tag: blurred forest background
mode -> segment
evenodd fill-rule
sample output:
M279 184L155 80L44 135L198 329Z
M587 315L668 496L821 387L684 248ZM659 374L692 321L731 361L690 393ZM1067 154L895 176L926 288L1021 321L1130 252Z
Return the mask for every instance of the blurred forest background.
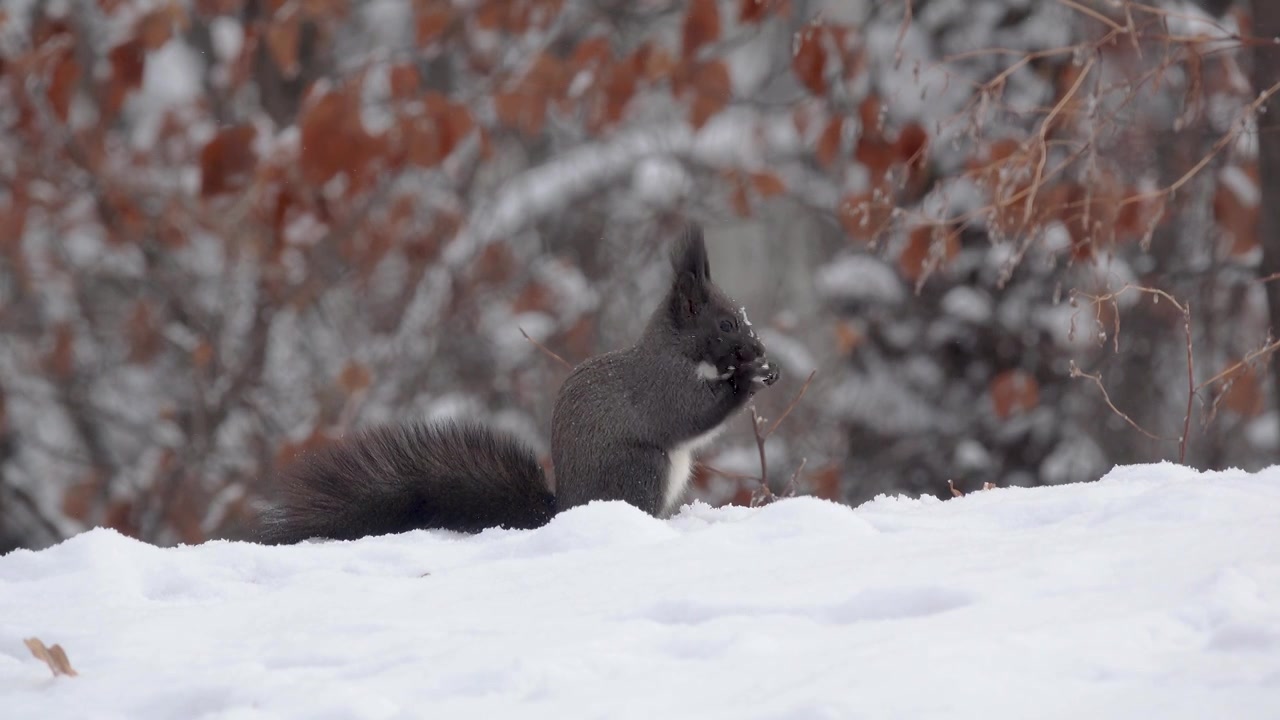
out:
M361 425L417 417L476 416L519 435L548 456L550 409L566 369L531 340L573 362L631 341L666 282L665 246L689 216L706 224L715 277L747 307L784 376L756 402L772 427L814 372L812 384L765 442L770 485L855 503L883 492L932 493L1093 480L1114 464L1170 459L1205 468L1269 465L1280 450L1271 332L1280 302L1280 140L1270 119L1280 111L1280 2L1261 0L0 0L0 548L43 546L97 524L162 544L238 535L250 526L275 469L298 452ZM697 471L695 495L712 503L749 502L762 470L749 413L742 416Z

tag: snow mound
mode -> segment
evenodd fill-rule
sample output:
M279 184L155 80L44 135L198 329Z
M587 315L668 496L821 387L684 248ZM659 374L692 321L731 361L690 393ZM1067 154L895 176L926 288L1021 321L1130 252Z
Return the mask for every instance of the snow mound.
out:
M492 529L474 536L422 531L351 541L269 547L229 542L160 549L99 528L40 552L17 551L0 558L0 703L5 718L565 718L842 718L846 717L1129 718L1273 717L1280 706L1280 469L1205 473L1165 464L1117 468L1095 484L983 491L948 501L882 496L857 508L802 497L755 509L691 504L670 520L656 520L622 503L593 503L564 513L533 532ZM22 645L27 636L62 645L80 676L54 678Z

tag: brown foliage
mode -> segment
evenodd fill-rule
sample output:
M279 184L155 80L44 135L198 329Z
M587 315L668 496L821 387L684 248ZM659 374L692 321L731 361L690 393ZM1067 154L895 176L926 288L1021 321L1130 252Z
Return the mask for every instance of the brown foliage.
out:
M815 152L816 160L825 168L830 168L835 164L839 153L842 148L843 139L844 117L836 116L829 121L819 138Z
M872 192L847 196L838 206L838 217L846 233L854 239L865 242L871 242L886 228L893 217L894 206L887 198L879 197Z
M70 104L81 76L81 69L74 56L74 52L70 47L57 54L58 58L54 66L48 92L50 102L55 113L61 121L66 122L69 116Z
M827 83L825 75L827 62L827 51L824 45L826 34L822 26L810 26L800 32L797 39L797 48L792 58L791 66L792 70L800 81L810 92L820 96L827 92Z
M271 18L265 33L266 45L273 61L284 78L295 78L301 70L298 56L302 21L301 11L298 5L287 5L282 8L283 12L278 12Z
M759 23L774 15L789 16L791 9L791 0L739 0L739 19L745 23Z
M415 12L415 25L416 37L419 47L425 48L441 40L454 17L450 1L446 0L427 0L418 3Z
M385 151L386 141L385 137L375 137L366 131L360 118L358 86L355 82L333 89L321 88L304 108L299 121L301 141L300 169L308 182L319 187L341 173L358 187L369 181Z
M718 4L718 0L689 0L682 30L682 52L686 61L695 58L698 51L703 47L718 40L721 33L721 23Z
M919 226L908 233L907 242L899 256L899 268L902 275L911 282L916 282L931 272L945 268L959 253L960 245L957 233L945 227Z
M257 157L253 147L257 132L254 126L245 124L222 128L205 146L200 153L201 193L206 197L239 191L247 186L257 162Z
M726 107L732 96L731 80L727 67L723 61L715 60L694 66L686 91L692 94L690 105L690 121L695 128L701 128L708 121Z
M989 393L996 415L1001 419L1007 419L1015 415L1035 408L1039 403L1039 386L1034 377L1024 371L1015 369L1000 373L990 382Z
M787 188L783 180L773 173L765 172L753 172L749 175L755 191L759 193L761 197L768 198L784 194Z
M1222 401L1223 407L1243 417L1250 418L1259 416L1266 409L1266 399L1261 380L1255 368L1247 364L1239 364L1234 372L1229 373L1224 380L1226 384Z
M338 378L339 386L348 394L353 394L365 390L372 384L373 378L372 373L368 366L357 362L350 362L345 365Z
M1231 252L1236 255L1246 254L1258 246L1258 239L1257 235L1260 209L1256 199L1241 197L1241 189L1225 179L1227 172L1238 172L1247 181L1258 187L1259 177L1257 165L1252 164L1243 168L1230 168L1219 175L1219 181L1213 195L1212 205L1214 220L1229 235Z

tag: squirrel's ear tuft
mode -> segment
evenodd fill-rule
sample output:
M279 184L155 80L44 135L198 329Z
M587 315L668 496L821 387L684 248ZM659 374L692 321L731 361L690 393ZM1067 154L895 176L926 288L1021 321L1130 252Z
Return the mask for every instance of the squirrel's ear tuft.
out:
M691 222L686 227L682 235L673 246L671 258L673 270L673 310L680 322L697 316L709 300L711 283L708 260L701 225Z
M682 235L673 245L671 259L673 269L677 278L686 272L691 274L700 281L710 282L710 269L701 224L694 222L689 222Z

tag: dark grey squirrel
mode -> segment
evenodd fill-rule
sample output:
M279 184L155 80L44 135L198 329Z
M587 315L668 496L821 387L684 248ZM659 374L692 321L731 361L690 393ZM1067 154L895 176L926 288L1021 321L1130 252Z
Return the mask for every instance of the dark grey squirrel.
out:
M293 543L312 538L352 539L427 527L473 533L490 527L533 528L547 523L555 513L596 500L621 500L658 517L678 507L691 474L694 453L712 439L757 391L780 377L743 311L713 282L701 227L691 222L671 248L672 284L634 346L589 358L573 369L561 388L553 410L551 447L557 490L552 494L534 453L515 439L475 423L413 423L372 427L300 457L280 477L281 502L265 514L259 538L267 543Z

